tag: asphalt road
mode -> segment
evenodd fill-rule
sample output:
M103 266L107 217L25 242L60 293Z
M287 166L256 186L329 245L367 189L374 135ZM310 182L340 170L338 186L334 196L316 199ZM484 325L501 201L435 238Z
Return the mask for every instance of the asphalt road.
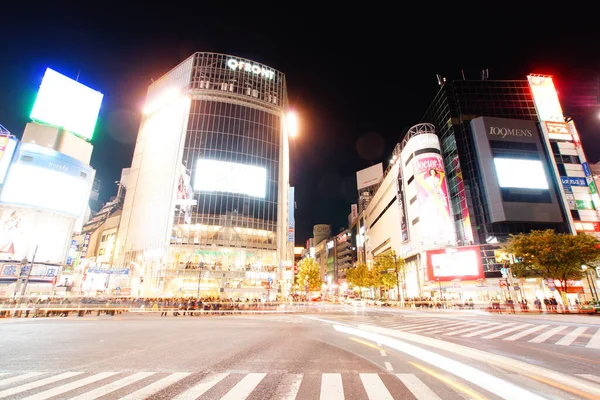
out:
M323 303L301 312L291 314L161 317L157 314L42 318L0 319L0 399L196 399L420 399L600 399L600 316L550 315L492 315L476 311L418 311L335 305Z

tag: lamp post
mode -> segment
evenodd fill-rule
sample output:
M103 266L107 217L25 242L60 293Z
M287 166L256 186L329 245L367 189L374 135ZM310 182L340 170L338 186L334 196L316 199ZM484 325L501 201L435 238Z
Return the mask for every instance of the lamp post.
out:
M198 268L198 280L197 295L197 299L199 299L200 289L201 283L201 279L203 270L203 266L201 265L199 265Z

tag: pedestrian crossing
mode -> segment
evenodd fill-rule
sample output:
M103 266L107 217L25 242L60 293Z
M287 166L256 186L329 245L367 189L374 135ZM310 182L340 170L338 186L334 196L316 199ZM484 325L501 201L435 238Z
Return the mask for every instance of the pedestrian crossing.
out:
M14 399L41 400L55 398L74 400L112 399L131 400L138 400L150 398L167 398L177 400L186 400L205 398L228 400L241 400L249 397L288 400L311 398L326 400L364 399L373 400L389 400L401 398L415 398L419 400L446 399L463 399L460 395L448 386L438 384L431 387L436 381L426 375L403 373L312 373L306 374L278 372L274 373L209 372L177 372L173 373L155 372L68 372L46 372L0 373L0 399ZM600 379L594 375L590 375L590 379Z
M504 322L480 320L463 320L436 318L408 318L402 321L394 320L386 320L361 322L366 325L382 327L411 333L426 334L463 338L475 338L513 342L518 341L532 343L543 343L561 346L576 346L591 349L600 349L600 326L555 325L512 322Z

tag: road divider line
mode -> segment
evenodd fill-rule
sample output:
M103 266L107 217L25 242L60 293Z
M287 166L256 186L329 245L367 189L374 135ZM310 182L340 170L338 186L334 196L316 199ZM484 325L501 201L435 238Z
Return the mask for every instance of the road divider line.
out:
M569 393L574 394L579 397L590 400L597 400L598 398L597 394L592 395L581 390L559 383L553 381L544 377L527 374L525 376L548 385L559 389L565 392Z
M587 348L591 348L600 349L600 329L598 329L595 334L591 337L587 345L586 346Z
M514 341L521 338L538 331L546 328L550 325L538 325L540 326L535 326L531 328L521 332L515 334L503 339L503 340L508 341Z
M342 379L341 374L337 373L323 373L322 378L320 396L320 400L344 400L344 396Z
M174 397L174 400L195 400L214 386L230 374L226 373L215 373L217 374L212 374L206 377L199 383L185 391Z
M368 327L359 325L359 329L363 329L368 332L378 334L394 337L406 340L458 355L462 359L469 358L484 362L514 373L521 373L531 375L542 376L555 381L581 390L587 393L591 393L595 395L600 392L600 385L588 381L515 359L491 353L465 346L434 338L403 332L396 331L384 328ZM485 389L489 391L488 387L495 387L486 385Z
M382 349L380 349L380 352L381 356L385 357L387 356L386 352Z
M557 334L567 328L567 326L558 326L548 331L543 333L528 341L528 342L533 343L541 343L548 339L556 334Z
M85 400L96 399L104 396L107 394L120 389L155 374L154 372L139 372L103 386L91 391L84 393L79 396L69 399L70 400Z
M524 399L533 400L544 400L543 398L535 394L506 381L496 377L470 366L433 352L393 338L364 330L338 325L334 325L334 329L338 331L357 336L380 343L388 347L395 349L457 376L507 400L520 400ZM425 337L404 332L392 331L399 335L409 335L417 337L421 339L429 339ZM372 329L386 329L384 328L371 328Z
M266 375L266 373L249 373L228 392L221 400L245 400L264 378Z
M366 392L369 400L393 400L393 397L384 384L378 374L372 373L361 373L359 375Z
M570 332L557 342L554 344L559 345L568 346L572 344L577 338L578 336L584 332L588 328L584 327L579 327Z
M362 340L357 338L351 337L349 337L349 339L364 345L378 350L382 350L380 347L376 345Z
M48 399L52 397L58 396L73 390L78 389L89 384L108 378L117 374L117 372L103 372L62 385L33 395L22 399L23 400L44 400Z
M176 373L173 373L149 385L131 393L120 399L121 400L143 400L147 398L153 394L185 378L191 374L186 372L180 372Z
M416 376L412 374L407 374L397 373L396 376L418 400L443 400L435 393Z
M486 400L483 396L471 389L455 381L432 370L411 361L410 364L424 372L441 381L458 391L459 391L467 395L469 399L474 400Z
M61 374L53 376L40 380L8 389L0 391L0 398L11 396L33 389L49 384L73 377L81 374L84 372L66 372Z

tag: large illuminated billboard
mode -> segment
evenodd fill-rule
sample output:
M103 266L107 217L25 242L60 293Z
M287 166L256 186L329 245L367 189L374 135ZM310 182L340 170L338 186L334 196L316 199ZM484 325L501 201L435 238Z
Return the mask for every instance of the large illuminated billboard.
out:
M82 215L88 202L94 175L93 169L77 160L56 151L30 143L21 143L14 161L9 170L0 195L0 203L34 208L42 210L50 210L76 218Z
M30 119L62 128L91 141L103 97L103 94L61 74L47 67L30 116Z
M552 77L548 76L528 75L528 80L532 93L537 111L541 121L551 121L564 123L564 118L562 109L554 84Z
M266 189L267 173L265 168L256 166L208 159L198 159L195 172L194 187L194 191L237 193L255 197L264 198L266 194Z
M428 251L426 252L427 262L427 271L428 279L432 281L451 281L456 279L465 280L474 280L484 278L483 268L479 246L466 246L464 247L452 248Z
M500 187L505 188L540 189L549 189L549 187L542 162L539 160L534 160L511 158L493 158Z

